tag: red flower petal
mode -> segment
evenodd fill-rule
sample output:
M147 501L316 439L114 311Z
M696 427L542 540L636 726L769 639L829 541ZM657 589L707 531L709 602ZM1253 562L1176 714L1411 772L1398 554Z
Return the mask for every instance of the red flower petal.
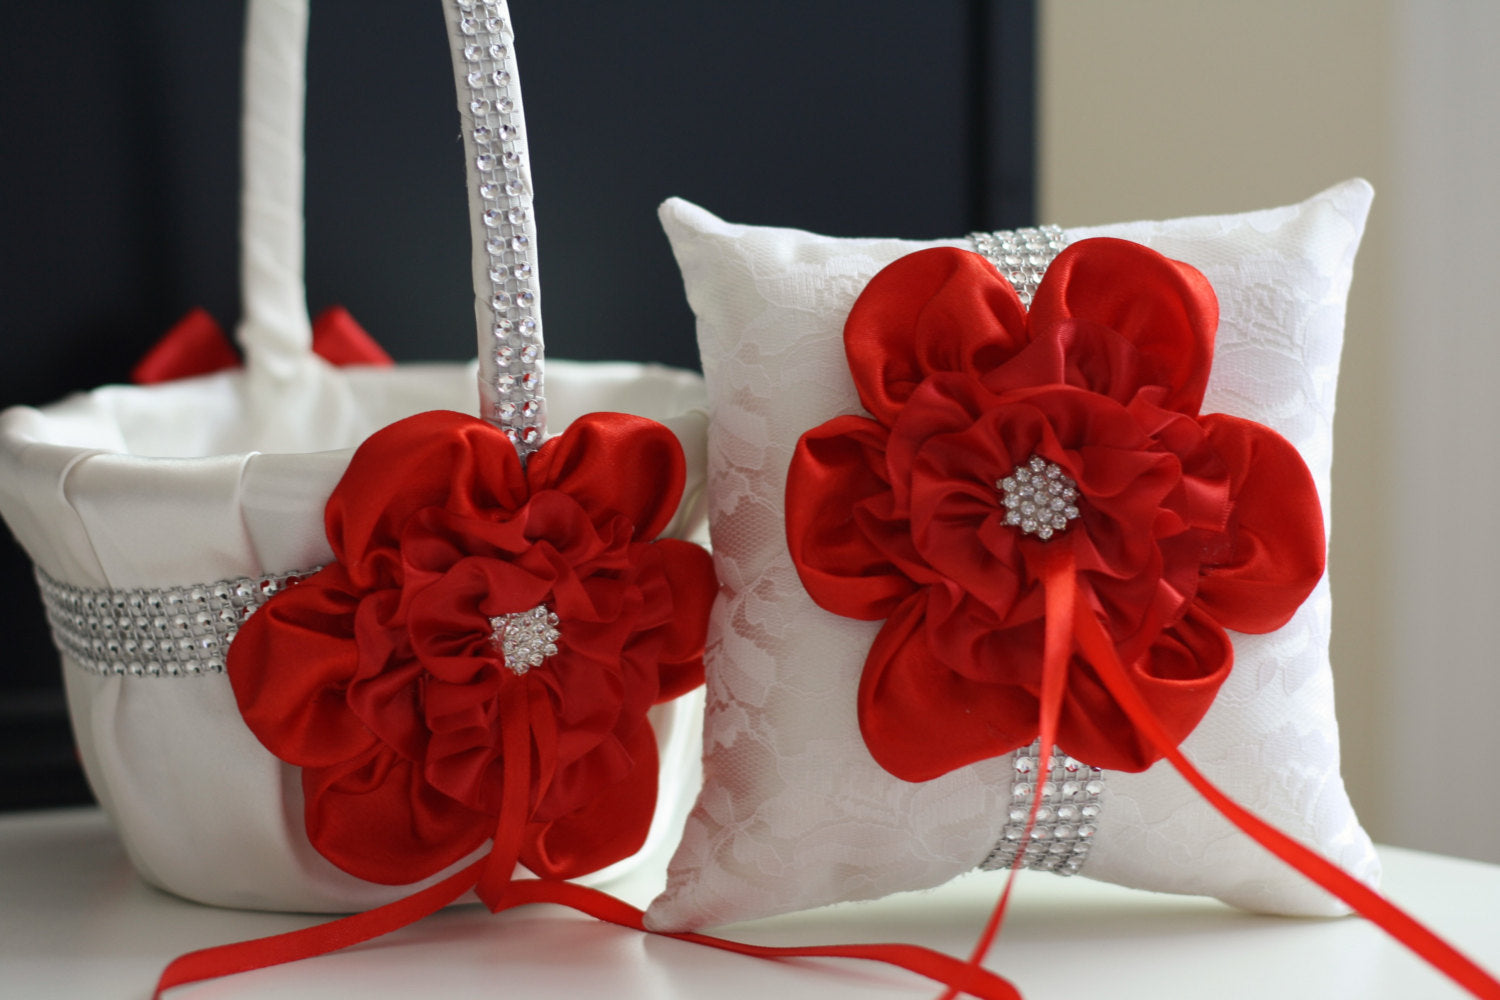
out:
M407 418L377 431L358 448L325 511L325 526L330 545L358 589L395 585L400 581L397 543L408 520L425 508L436 507L467 516L482 517L494 509L515 510L526 500L526 488L517 453L502 431L479 419L445 411L434 411Z
M659 536L676 512L685 480L685 460L679 442L668 428L646 418L617 413L591 413L576 419L561 435L548 441L527 461L526 478L533 492L556 490L572 496L598 522L607 514L624 515L634 526L636 539L644 541Z
M1042 336L1057 324L1083 319L1113 329L1135 345L1142 355L1141 388L1154 385L1164 390L1160 405L1191 415L1198 414L1212 361L1213 341L1218 321L1218 301L1207 279L1191 266L1169 259L1141 245L1111 238L1081 240L1062 251L1049 267L1031 304L1030 323L1033 336Z
M298 766L331 766L366 753L375 737L346 704L345 689L358 673L358 651L352 639L358 597L350 593L343 569L335 563L279 595L243 623L228 651L226 669L241 714L250 730L276 757Z
M1228 551L1215 553L1198 588L1198 603L1227 628L1250 633L1267 633L1287 623L1324 574L1326 547L1320 504L1314 481L1296 449L1281 436L1263 425L1223 414L1209 414L1201 419L1212 444L1229 468L1234 507L1227 533Z
M1186 738L1208 710L1233 665L1233 648L1223 629L1201 610L1190 607L1183 619L1162 633L1150 650L1127 665L1127 671L1176 744ZM1074 657L1059 724L1058 745L1074 757L1101 768L1136 772L1144 770L1161 757L1149 740L1138 731L1089 666Z
M818 604L833 613L864 620L885 618L915 587L906 569L922 565L910 540L909 526L900 521L885 532L871 509L860 519L851 515L864 501L889 495L891 488L883 473L888 432L875 422L859 417L838 417L804 434L795 450L788 475L786 498L786 528L790 554L805 588Z
M845 325L844 342L851 372L864 407L879 421L889 427L916 386L929 375L940 372L960 372L978 376L1005 361L1027 342L1025 313L1013 288L986 259L976 254L954 248L934 248L904 256L877 273L856 300Z
M602 868L639 850L648 835L657 794L658 756L654 734L649 724L642 724L621 742L622 759L629 763L629 772L595 792L591 781L581 807L550 820L530 824L521 854L522 864L541 877L569 878ZM560 772L555 781L565 784L575 777ZM579 796L559 787L559 794L570 799Z
M927 781L966 764L1002 754L1030 742L1036 736L1038 707L1035 695L1021 686L976 682L956 673L934 656L924 630L925 592L911 596L891 615L873 643L865 665L858 694L858 710L861 733L874 760L896 777L909 781Z
M467 808L432 788L411 762L381 746L336 767L303 769L304 815L309 840L322 855L346 872L379 884L403 885L425 878L472 852L494 833L494 818Z
M671 595L672 614L667 625L662 628L662 643L660 652L658 703L674 699L702 684L704 679L704 652L709 614L719 587L711 556L701 546L678 540L662 539L650 546L650 551L659 564Z

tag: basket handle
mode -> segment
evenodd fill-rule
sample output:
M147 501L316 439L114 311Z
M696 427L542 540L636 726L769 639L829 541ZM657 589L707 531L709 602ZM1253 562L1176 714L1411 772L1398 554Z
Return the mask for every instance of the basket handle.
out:
M479 374L479 415L505 430L524 459L545 436L544 365L531 174L509 10L504 0L443 0L466 157ZM303 141L308 3L304 0L251 0L247 7L242 137L241 272L243 315L237 334L251 377L281 381L307 365L313 356L304 277Z
M303 137L307 19L307 0L252 0L247 6L243 77L241 219L240 224L242 317L236 333L250 373L284 377L306 364L313 352L304 278Z

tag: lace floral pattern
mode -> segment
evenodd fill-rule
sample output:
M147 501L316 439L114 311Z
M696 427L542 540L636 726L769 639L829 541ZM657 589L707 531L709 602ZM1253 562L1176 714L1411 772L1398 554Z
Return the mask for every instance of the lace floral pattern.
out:
M710 621L703 790L649 919L657 928L701 927L938 884L977 865L992 846L1008 812L1009 757L980 762L926 783L905 783L883 772L868 755L858 732L854 695L866 651L879 625L843 619L818 609L802 589L787 552L781 523L785 473L798 434L836 415L861 412L838 336L855 296L882 265L924 246L965 243L828 239L801 232L730 225L685 202L671 201L661 211L696 315L712 414L709 460L710 523L722 591ZM1363 182L1347 182L1300 205L1249 214L1068 230L1068 239L1107 234L1139 242L1203 270L1220 296L1221 318L1215 366L1204 406L1266 423L1293 441L1312 470L1327 514L1332 411L1347 289L1371 191ZM1270 822L1319 848L1360 878L1377 878L1377 861L1341 786L1328 659L1329 599L1326 579L1287 626L1267 636L1234 636L1237 666L1184 751L1224 790ZM1246 908L1308 915L1343 912L1340 904L1305 882L1225 822L1172 771L1159 766L1140 774L1110 773L1101 823L1084 875L1147 889L1213 895Z

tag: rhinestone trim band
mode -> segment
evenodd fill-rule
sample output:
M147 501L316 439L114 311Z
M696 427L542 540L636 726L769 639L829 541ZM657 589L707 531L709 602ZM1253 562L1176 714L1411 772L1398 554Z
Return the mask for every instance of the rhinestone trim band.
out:
M1053 749L1052 773L1039 790L1031 778L1039 767L1040 743L1035 743L1012 754L1011 804L998 841L978 867L985 870L1009 869L1015 862L1018 851L1022 853L1021 867L1067 875L1077 874L1086 859L1102 806L1100 797L1104 789L1104 772ZM1061 227L1047 226L969 235L975 250L989 260L1014 287L1023 305L1028 307L1048 266L1067 243ZM995 485L1005 495L1008 514L1020 511L1020 483L1015 471ZM1033 795L1040 793L1041 800L1029 842L1022 844ZM1028 530L1021 515L1014 522L1026 531L1042 537L1040 523ZM1064 528L1075 506L1063 510ZM1013 485L1016 505L1009 505Z
M1011 806L999 840L978 867L987 870L1008 869L1014 864L1018 851L1022 852L1021 867L1064 875L1078 874L1087 857L1102 807L1100 798L1104 790L1104 771L1054 750L1049 779L1037 790L1033 777L1039 769L1040 742L1013 753L1014 774L1011 785ZM1039 792L1041 801L1029 841L1021 847L1033 797Z
M289 574L232 580L180 588L118 590L81 588L55 581L38 568L36 576L55 644L61 654L89 672L102 675L177 676L222 673L228 646L244 621L275 594L317 571L313 569Z
M1041 227L1016 229L1012 231L978 232L968 235L976 251L988 259L1015 288L1023 305L1028 307L1045 270L1066 244L1062 228L1051 225Z
M532 208L533 192L513 36L506 4L495 0L452 0L444 6L448 12L470 186L471 229L474 241L474 281L479 339L481 414L506 432L523 458L541 444L545 434L543 348L539 288L536 261L536 229Z

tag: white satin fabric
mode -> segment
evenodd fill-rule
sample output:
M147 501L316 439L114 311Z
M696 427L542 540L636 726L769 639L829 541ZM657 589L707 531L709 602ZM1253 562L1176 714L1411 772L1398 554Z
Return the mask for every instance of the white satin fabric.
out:
M874 764L859 735L855 696L866 653L881 624L842 619L815 606L803 590L787 552L782 521L786 469L799 434L835 416L862 412L845 360L841 332L854 298L881 266L921 248L965 241L856 240L728 223L675 198L660 210L695 314L710 399L709 518L721 590L710 624L703 789L669 869L668 890L652 904L647 921L657 930L697 928L936 885L976 866L995 844L1011 807L1009 759L982 762L922 784L898 780ZM1332 419L1347 290L1372 191L1364 181L1348 181L1295 206L1252 213L1066 230L1069 241L1105 234L1138 241L1202 269L1218 292L1222 316L1204 409L1240 415L1275 427L1299 449L1315 476L1327 518ZM1206 718L1184 744L1185 753L1234 799L1369 882L1378 879L1378 861L1342 787L1328 654L1329 590L1326 578L1290 623L1270 636L1233 636L1237 663ZM1228 824L1166 764L1139 774L1110 773L1085 875L1136 887L1216 896L1243 908L1293 914L1334 914L1345 908Z
M39 409L15 407L0 414L0 513L36 564L56 580L82 588L173 588L312 568L332 559L322 528L323 508L357 444L378 427L430 408L470 411L476 396L473 364L336 369L310 356L270 384L237 371L149 387L109 386ZM118 827L135 867L153 884L204 903L251 908L338 912L367 908L411 891L366 883L335 869L312 849L303 832L299 772L273 758L244 727L225 675L166 677L102 676L63 661L73 725L90 784ZM693 373L651 366L550 361L547 390L554 431L584 412L622 410L667 423L684 446L689 474L683 503L667 535L689 538L702 527L706 416L702 379ZM656 711L663 754L660 809L645 850L592 879L610 885L660 869L696 788L700 703L691 698Z

